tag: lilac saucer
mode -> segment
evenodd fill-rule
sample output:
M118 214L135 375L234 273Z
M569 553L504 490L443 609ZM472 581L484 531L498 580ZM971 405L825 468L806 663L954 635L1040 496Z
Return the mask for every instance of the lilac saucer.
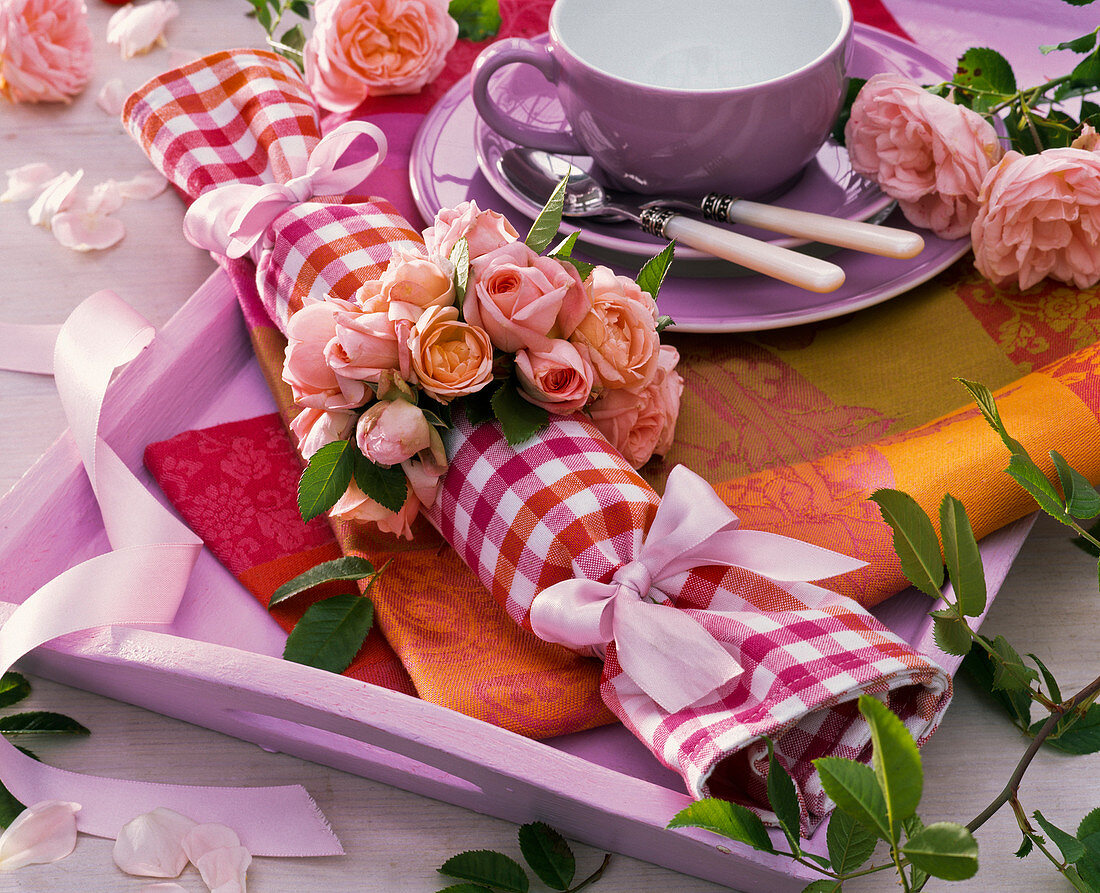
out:
M678 259L660 292L660 311L674 318L676 330L688 332L731 332L773 329L833 318L888 300L926 281L969 251L969 239L945 241L922 229L926 248L913 260L896 260L841 249L828 257L846 271L846 282L839 290L826 294L811 293L722 262ZM429 221L439 209L473 199L480 207L501 210L501 197L478 167L475 133L479 119L474 108L468 78L456 84L430 111L418 132L411 151L410 178L414 200L421 214ZM947 67L907 41L871 27L857 24L852 72L861 76L892 70L925 82L941 80L951 75ZM662 244L630 230L628 225L606 225L620 241L635 243L633 251L607 249L586 225L581 230L581 249L587 245L594 258L631 277ZM884 222L892 226L914 230L896 210ZM510 215L521 234L529 225L529 220ZM578 229L566 222L563 233Z

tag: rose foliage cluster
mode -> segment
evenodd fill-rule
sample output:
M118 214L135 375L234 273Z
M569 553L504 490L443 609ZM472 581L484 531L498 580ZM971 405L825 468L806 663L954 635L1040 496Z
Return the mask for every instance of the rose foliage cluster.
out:
M639 282L572 258L574 235L543 256L560 222L561 188L523 242L504 216L469 202L440 211L424 235L424 253L395 252L382 278L363 283L351 301L331 297L310 300L290 318L283 376L301 410L291 425L309 465L303 475L298 504L307 519L326 510L339 519L373 522L386 531L411 538L410 525L421 505L431 505L448 464L441 433L451 426L456 400L471 423L496 418L510 443L525 441L554 415L566 416L582 410L635 468L671 447L683 383L675 368L679 358L675 348L660 343L659 331L668 321L658 315L654 296L673 253L670 246L644 268Z
M877 74L864 83L854 99L843 133L854 170L878 183L895 200L909 221L947 239L971 236L977 270L996 285L1028 289L1047 277L1085 289L1100 282L1100 162L1094 125L1100 125L1100 106L1085 98L1072 118L1065 105L1100 89L1099 29L1074 40L1041 49L1045 52L1068 50L1085 56L1069 74L1032 88L1018 89L1010 64L992 49L969 49L960 59L951 82L924 87L899 74Z

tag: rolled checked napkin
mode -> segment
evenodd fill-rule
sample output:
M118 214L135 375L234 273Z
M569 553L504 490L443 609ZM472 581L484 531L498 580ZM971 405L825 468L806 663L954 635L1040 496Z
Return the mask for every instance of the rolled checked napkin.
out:
M930 735L950 698L950 677L852 601L807 583L850 570L861 563L784 537L738 529L736 518L701 478L683 467L672 472L665 503L582 416L558 419L518 449L508 445L495 422L472 427L460 420L450 436L450 466L429 516L511 618L544 640L604 658L600 692L609 707L696 796L712 793L763 801L762 735L776 739L776 753L797 782L807 828L829 808L810 761L826 754L866 759L871 735L855 707L859 693L872 692L886 700L920 741ZM198 198L188 222L188 237L218 254L256 259L255 293L235 276L247 317L263 309L281 331L308 295L350 298L363 282L379 277L392 251L420 250L419 236L383 199L346 196L385 154L385 136L370 123L350 122L319 141L316 111L296 71L279 57L258 50L212 55L159 77L128 99L123 119L157 166L181 189ZM372 592L384 630L424 695L404 633L417 622L417 603L425 580L413 577ZM337 164L352 141L365 136L374 141L378 153L353 168ZM545 708L518 687L505 691L534 714ZM480 701L484 678L459 678ZM509 649L515 640L503 634L490 647ZM481 604L487 622L501 612L489 602ZM344 534L345 547L355 550L358 534ZM584 709L581 728L600 719Z

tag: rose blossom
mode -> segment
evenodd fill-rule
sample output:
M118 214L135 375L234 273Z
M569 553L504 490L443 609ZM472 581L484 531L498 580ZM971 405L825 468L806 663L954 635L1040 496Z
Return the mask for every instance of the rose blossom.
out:
M900 75L880 74L869 79L856 98L844 135L853 170L876 181L885 193L896 200L909 222L930 229L942 238L952 239L966 236L977 213L978 196L984 176L1003 154L993 126L976 112L925 91L918 84Z
M413 328L409 341L413 370L423 390L445 403L456 397L478 391L492 379L493 348L488 336L481 328L458 320L458 309L453 307L431 308L424 312Z
M13 102L68 101L81 91L91 77L93 64L92 37L87 21L87 11L83 0L4 0L0 5L0 94Z
M484 328L497 348L510 353L526 348L547 350L552 337L568 337L591 305L576 267L549 257L541 257L524 243L516 241L507 244L471 262L471 282L463 306L464 317L474 325Z
M464 201L454 208L443 208L437 213L433 226L423 231L426 248L429 254L449 257L458 241L465 238L469 248L469 258L473 260L519 238L518 234L509 221L500 214L491 210L481 211L474 201Z
M314 6L315 28L304 49L305 79L320 105L332 111L351 111L368 96L415 92L441 73L447 54L457 39L458 25L448 13L448 0L318 0Z
M156 45L165 46L164 31L170 21L178 16L180 10L174 0L150 0L139 5L129 4L122 7L113 14L108 23L106 39L108 44L118 45L122 59L127 59L148 52Z
M318 300L307 297L304 307L292 315L287 327L288 342L282 377L291 387L295 401L303 406L327 410L348 409L363 405L367 396L367 388L362 382L337 373L330 366L326 358L326 349L336 335L336 315L342 311L357 312L358 308L349 302L333 298Z
M397 465L409 459L421 451L431 447L431 425L420 408L405 400L399 398L395 400L383 400L372 405L360 418L356 428L356 441L362 453L374 463L385 466Z
M342 376L360 381L378 382L384 374L401 368L402 338L384 300L376 299L367 302L361 309L352 305L334 315L333 339L325 347L325 359L334 372Z
M345 492L330 510L330 516L344 521L375 522L380 530L412 540L411 523L419 510L420 504L413 490L409 489L406 500L399 511L395 513L387 509L365 495L353 481Z
M627 277L615 275L608 267L597 266L586 282L592 306L577 327L570 340L591 363L596 376L595 385L607 388L642 387L651 380L656 370L659 339L656 330L657 308L652 298Z
M1028 157L1010 151L984 181L980 198L980 209L972 229L975 264L980 273L998 286L1015 280L1021 289L1029 288L1047 276L1085 289L1100 281L1100 154L1079 148L1055 148Z
M447 259L439 257L430 257L397 251L391 259L390 263L378 284L378 295L389 303L412 305L412 322L428 307L442 307L452 305L455 297L453 264Z
M339 410L328 411L310 407L306 407L294 417L289 426L298 441L298 450L307 461L320 449L329 443L347 439L355 429L356 416L354 412Z
M584 359L574 346L567 341L555 339L547 351L525 350L519 351L515 356L516 370L521 387L521 394L532 403L558 415L568 415L584 406L591 394L594 374L590 363Z
M652 381L641 389L618 389L605 391L591 406L590 412L593 423L634 468L640 468L654 455L663 456L672 446L684 380L675 370L680 357L674 347L662 345L659 352L657 370Z

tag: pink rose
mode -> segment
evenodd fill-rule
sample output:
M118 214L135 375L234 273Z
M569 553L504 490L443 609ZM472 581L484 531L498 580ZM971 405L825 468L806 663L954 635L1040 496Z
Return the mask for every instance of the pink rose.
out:
M599 266L594 269L586 283L592 306L569 339L591 363L596 375L595 386L607 388L639 388L649 383L656 371L659 340L656 330L657 310L655 302L629 278L616 275L607 267Z
M379 294L386 302L408 305L412 308L401 315L410 315L413 321L428 307L443 307L453 304L455 296L452 263L444 258L431 258L424 256L395 252L386 271L379 282Z
M295 401L300 405L318 409L331 410L350 409L361 405L367 400L367 388L362 382L333 371L327 359L327 348L336 336L336 315L341 312L357 312L358 308L348 302L336 299L314 300L307 298L305 306L292 316L287 327L288 342L283 370L283 378L291 387Z
M174 0L149 0L139 5L130 3L122 7L112 15L108 23L106 39L108 44L118 45L122 59L128 59L147 52L155 45L165 46L164 31L170 21L178 16L179 10Z
M634 468L640 468L654 455L663 456L672 446L684 380L675 370L680 357L675 348L665 345L660 348L656 373L649 384L640 389L622 389L608 390L591 405L590 412L593 423Z
M399 511L395 513L387 509L365 495L353 481L345 492L331 509L329 513L331 517L344 521L375 523L381 531L413 540L411 524L420 508L420 503L410 487L406 500Z
M298 413L291 422L289 427L298 440L298 448L303 458L308 459L324 446L330 443L347 439L355 429L357 415L353 412L340 410L329 411L308 407Z
M401 333L388 311L388 306L382 301L373 301L361 310L353 305L335 314L333 336L325 350L326 363L339 375L352 379L377 383L385 373L400 370L402 355Z
M421 451L430 448L432 427L418 407L401 398L394 400L384 400L374 404L360 417L356 430L356 439L361 452L369 459L377 464L387 466L397 465L411 458Z
M591 365L581 355L574 346L567 341L555 338L548 351L522 350L516 354L515 361L522 395L532 403L558 415L569 415L584 406L591 394L594 375Z
M928 92L909 79L895 74L878 74L869 79L856 98L844 135L853 169L875 181L886 194L898 200L899 206L909 221L948 239L966 236L977 213L978 196L985 174L1004 154L992 125L977 113Z
M981 274L998 286L1015 280L1021 289L1028 289L1047 276L1083 288L1093 287L1100 279L1100 154L1078 148L1055 148L1027 157L1012 151L989 174L982 187L979 211L972 230L975 265Z
M421 387L430 394L443 402L448 402L455 397L472 393L484 387L492 378L493 347L486 332L476 326L458 320L458 309L453 307L427 309L413 328L409 341L412 358L412 366Z
M465 238L469 247L469 258L473 260L519 238L518 234L508 220L494 210L481 211L474 201L464 201L453 209L444 208L437 213L433 226L423 231L428 254L449 257L458 241Z
M315 28L304 48L305 80L321 107L337 112L354 110L367 96L415 92L441 74L447 54L457 39L458 25L448 13L448 0L317 0L314 6Z
M464 317L472 324L486 329L495 347L510 353L526 348L547 350L553 337L568 337L591 305L576 267L551 258L540 256L522 242L515 241L498 248L471 262L471 282L463 306Z
M0 4L0 94L12 102L67 102L81 91L91 77L93 64L92 37L87 21L87 12L83 0L3 0Z
M402 468L405 473L409 485L422 505L430 507L437 499L442 477L448 467L445 454L442 449L442 441L438 440L438 453L435 449L422 453L418 459L402 462Z

